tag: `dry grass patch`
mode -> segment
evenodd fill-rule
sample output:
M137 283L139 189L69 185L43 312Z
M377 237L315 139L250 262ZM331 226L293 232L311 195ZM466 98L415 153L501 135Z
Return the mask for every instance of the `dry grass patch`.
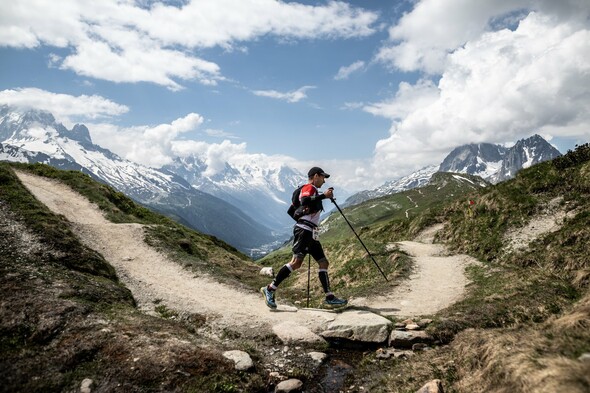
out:
M530 328L509 330L468 330L459 334L452 346L458 369L459 380L454 387L458 392L495 392L499 393L518 392L587 392L590 387L590 363L581 361L563 356L553 350L554 343L540 331Z

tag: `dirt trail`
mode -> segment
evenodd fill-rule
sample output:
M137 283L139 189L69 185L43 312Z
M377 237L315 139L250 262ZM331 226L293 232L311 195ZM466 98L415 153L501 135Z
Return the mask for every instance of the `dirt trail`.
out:
M388 249L397 247L414 257L414 268L409 280L403 281L392 293L379 294L369 299L361 298L352 300L352 304L370 309L383 315L391 315L409 317L433 314L455 302L461 298L468 281L464 273L465 266L479 262L468 255L446 255L446 250L444 246L439 244L432 244L434 235L442 226L433 226L423 233L414 241L405 241L388 245Z
M18 177L29 190L55 213L64 215L73 225L74 230L84 244L98 251L115 267L122 282L131 290L141 309L151 311L157 298L169 308L181 311L208 315L213 326L219 328L239 326L265 330L277 325L290 326L293 333L304 336L309 332L321 332L335 317L334 313L323 311L305 310L279 305L278 311L270 312L259 293L239 291L235 288L219 283L206 276L196 276L144 243L144 226L137 224L114 224L106 220L98 207L62 183L22 172L17 172ZM393 293L371 299L353 299L353 304L364 306L382 314L392 314L408 316L432 313L447 306L461 296L466 282L463 272L464 266L471 261L462 256L438 256L442 251L442 246L412 242L402 242L400 246L416 258L416 272L409 281L395 288Z

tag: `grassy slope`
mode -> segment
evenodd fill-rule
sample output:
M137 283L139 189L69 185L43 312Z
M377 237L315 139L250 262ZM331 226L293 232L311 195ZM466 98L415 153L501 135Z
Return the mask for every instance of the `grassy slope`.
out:
M148 316L137 311L131 293L118 282L114 269L98 254L80 244L63 217L54 215L22 186L8 164L0 163L0 265L0 352L0 391L76 391L85 377L95 381L94 389L102 391L124 390L129 392L170 391L265 391L265 381L256 373L243 374L233 371L233 364L221 356L221 348L211 349L211 343L198 333L206 319L198 314L178 316L173 320ZM257 268L233 249L213 238L191 231L136 205L132 201L76 172L64 172L40 165L18 167L47 176L61 179L99 204L116 222L137 221L154 225L151 236L153 241L200 269L219 271L240 264L237 274Z
M590 352L590 294L588 288L590 273L589 257L590 228L590 147L587 143L562 158L521 171L515 179L472 193L469 197L477 202L473 214L468 211L464 200L457 201L429 217L446 224L439 238L457 251L471 254L484 262L480 265L471 267L468 272L472 281L465 299L437 315L430 332L443 342L452 342L449 346L415 356L411 361L382 365L377 372L371 363L367 361L368 385L375 392L399 392L414 391L431 379L442 378L447 392L553 392L557 391L586 392L590 390L590 363L576 360L581 354ZM527 251L503 253L504 233L510 229L524 227L533 215L544 212L551 200L560 201L562 209L573 212L573 218L568 219L560 230L543 236L533 242ZM379 237L388 236L392 238L409 234L412 223L404 226L392 223L372 232ZM383 228L400 232L384 234Z

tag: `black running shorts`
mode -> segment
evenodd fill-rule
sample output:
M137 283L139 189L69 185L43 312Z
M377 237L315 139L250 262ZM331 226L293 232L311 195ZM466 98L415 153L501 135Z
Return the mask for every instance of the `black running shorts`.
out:
M311 231L295 226L293 231L294 237L293 246L292 250L294 255L300 258L304 258L308 253L317 261L325 259L325 255L321 243L318 241L313 239L313 235Z

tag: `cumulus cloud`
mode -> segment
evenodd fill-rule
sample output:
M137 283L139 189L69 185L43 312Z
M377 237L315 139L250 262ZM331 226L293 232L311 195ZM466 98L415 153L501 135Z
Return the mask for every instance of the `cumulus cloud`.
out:
M389 29L389 43L382 47L378 53L376 59L392 67L405 71L421 70L433 74L438 74L444 71L446 55L465 43L480 36L482 32L489 28L489 22L494 18L516 9L522 8L528 1L524 0L514 0L506 1L486 0L475 2L467 0L423 0L418 2L412 12L404 15L397 24Z
M81 75L116 82L150 82L175 90L183 89L182 81L195 80L212 86L224 78L218 65L195 55L200 48L221 47L230 49L242 42L269 35L294 39L363 37L374 33L372 25L378 18L378 14L353 7L343 2L332 1L324 5L310 5L272 0L199 0L189 1L177 6L158 1L142 5L129 1L107 0L98 1L84 0L62 0L57 8L54 3L32 0L22 0L16 5L10 2L0 5L0 45L30 49L46 45L69 50L63 58L55 55L51 56L50 66L71 70Z
M289 102L290 103L295 103L307 98L306 91L315 88L315 86L304 86L296 90L284 93L274 90L256 90L251 92L258 96L266 97Z
M365 111L377 116L385 117L397 121L405 118L412 113L433 103L440 97L438 88L431 80L423 79L412 85L406 82L401 82L396 93L395 97L386 101L370 104L363 107Z
M341 67L338 72L334 78L336 80L341 80L348 79L350 75L354 73L363 69L365 65L365 61L357 61L348 66Z
M36 88L19 88L0 91L0 104L29 109L35 109L49 111L59 120L68 123L72 122L71 118L92 119L117 116L121 115L129 111L128 107L114 102L103 97L94 95L90 96L85 95L75 96L50 92Z
M196 129L205 121L201 115L195 113L191 113L183 117L175 120L168 124L161 124L154 126L119 127L112 124L99 123L88 125L93 141L97 144L108 149L129 160L153 167L159 167L171 163L177 152L177 142L180 135Z
M499 2L498 9L483 6L486 11L472 10L467 3L465 13L473 12L480 26L462 25L470 32L466 35L450 32L447 37L431 32L432 39L419 34L419 26L426 26L427 15L436 15L443 4L456 6L463 2L447 0L439 2L426 0L418 3L414 12L406 15L392 30L396 37L413 37L404 42L416 45L416 54L406 66L401 65L404 60L403 56L393 57L395 67L441 73L431 78L424 78L413 84L402 82L395 96L382 102L365 105L364 111L393 120L389 137L376 143L373 168L379 168L386 178L397 177L429 164L439 163L452 148L460 144L481 142L504 143L520 139L538 133L548 137L590 137L590 31L586 17L589 13L590 6L584 7L556 5L552 8L543 2L512 2L517 6L533 5L543 10L526 13L509 6L511 2ZM511 29L496 25L496 30L491 30L491 19L511 11L518 12L520 22ZM436 52L442 54L439 61L427 61L428 55ZM461 14L468 21L468 15Z
M230 164L233 168L240 168L251 167L253 163L257 166L266 170L273 171L277 171L285 165L302 170L302 165L301 161L285 155L270 155L248 152L246 142L234 143L226 139L220 143L209 143L194 141L184 141L178 140L173 143L173 149L176 155L180 157L194 156L198 158L206 164L206 170L203 172L204 176L213 176L225 170L226 164ZM254 178L249 180L254 182L258 181L263 182L263 179L258 179Z

